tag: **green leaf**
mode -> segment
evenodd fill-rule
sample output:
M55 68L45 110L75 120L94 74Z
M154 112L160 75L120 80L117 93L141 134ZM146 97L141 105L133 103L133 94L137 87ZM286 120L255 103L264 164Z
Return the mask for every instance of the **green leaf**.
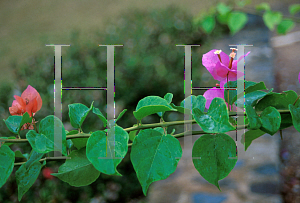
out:
M162 98L157 96L147 96L139 101L136 108L136 111L133 112L134 115L137 120L140 120L145 117L149 115L154 114L159 112L172 111L177 111L177 110L172 108L165 99Z
M86 186L89 185L95 181L99 177L100 173L92 164L87 158L86 155L86 148L82 148L82 149L73 151L67 156L72 158L71 159L67 159L66 162L59 167L58 173L52 173L51 175L58 177L61 180L68 183L70 185L76 187Z
M245 94L247 94L256 90L259 90L266 89L264 82L257 83L255 82L249 81L245 81L244 87L245 89ZM229 104L232 105L237 99L237 97L243 97L244 99L244 93L240 94L242 95L237 95L237 90L229 90L225 90L224 93L224 97L226 102L228 99L228 91L229 91L229 97L230 101ZM228 81L228 87L226 82L224 85L224 87L235 88L237 88L237 81Z
M298 108L297 109L294 105L290 104L289 105L289 109L292 117L292 121L294 126L296 130L300 132L300 104Z
M243 134L242 136L241 143L244 144L245 148L245 152L246 151L254 139L258 139L256 138L260 137L265 134L265 132L259 129L255 130L250 130Z
M68 139L67 142L67 149L71 149L73 145L73 143L71 139Z
M31 123L32 121L32 116L31 118L27 112L25 112L23 116L19 116L13 115L15 116L9 116L9 118L5 120L3 119L6 125L11 132L15 134L19 134L19 130L20 131L22 126L26 123Z
M98 108L93 107L93 108L92 112L98 116L101 120L103 123L104 127L106 127L107 123L107 119L106 119Z
M228 24L228 20L231 13L229 12L223 15L219 14L216 16L219 23L226 25Z
M173 95L172 93L167 93L164 97L164 98L168 103L169 105L172 101Z
M291 31L295 26L295 24L293 20L285 18L286 19L283 19L277 27L277 33L282 34L286 34L286 33Z
M216 24L214 16L206 16L206 18L205 16L201 22L201 27L204 31L206 34L210 34L214 28L215 26L215 22Z
M58 144L54 142L54 128L55 126L58 130L61 129L62 131L62 153L63 155L67 155L66 146L67 144L65 130L63 125L59 118L58 118L53 115L50 115L43 119L42 119L39 125L39 133L33 130L29 130L26 135L26 137L28 140L33 149L37 152L42 153L47 153L53 151L58 151L59 146ZM56 124L56 126L53 125Z
M159 132L164 135L165 134L163 128L161 127L157 127L152 129L155 130Z
M0 148L0 175L0 188L4 185L12 172L14 167L15 155L15 154L8 146L4 145L3 144Z
M32 150L29 156L29 160L25 163L25 169L28 169L33 163L37 162L42 158L44 154L43 153L39 153L33 150Z
M281 12L277 12L267 11L263 14L263 19L266 26L272 31L274 30L275 26L276 25L277 25L281 22L282 18L282 16Z
M84 147L86 147L86 145L88 138L75 138L71 140L74 147L75 146L78 150ZM74 130L70 131L67 135L76 135L74 134L83 135L88 135L85 133L78 133L78 130Z
M245 97L240 97L236 102L235 100L235 105L237 105L237 103L245 103L245 105L249 105L253 107L254 106L256 105L257 101L272 93L273 88L268 91L270 92L264 92L259 90L251 92L245 95Z
M292 15L294 15L300 11L300 4L294 4L290 6L289 9L289 13Z
M15 153L15 157L20 158L25 158L27 157L23 156L22 152L18 150L13 153Z
M242 12L233 12L229 15L228 22L228 26L232 35L233 35L244 27L248 20L247 14L246 14Z
M192 151L193 163L195 167L200 174L205 179L210 183L216 185L221 192L218 181L224 179L231 171L234 167L237 161L237 148L234 140L229 136L225 134L218 134L214 135L210 134L206 134L199 137L194 144ZM236 159L229 159L229 157L236 157Z
M72 139L72 141L74 145L78 150L84 147L86 147L86 146L88 139L89 138L74 138L76 139Z
M258 116L253 108L254 107L252 107L248 105L247 104L245 108L246 112L249 122L249 124L247 128L251 130L255 130L260 128L262 125L262 124Z
M292 90L287 90L289 91L283 91L283 93L273 93L260 100L256 106L256 110L258 111L262 111L264 109L269 106L272 106L277 109L287 109L289 104L293 104L296 100L298 96L296 92Z
M115 121L115 123L124 115L127 110L128 109L124 109L119 115Z
M265 132L269 133L270 135L274 135L279 129L281 121L281 117L279 112L276 109L276 108L270 106L265 109L264 110L260 116L260 118L262 125L260 129Z
M150 128L145 130L141 130L139 134L135 138L132 147L130 155L131 161L135 170L137 174L138 179L142 187L144 195L146 196L149 185L153 182L165 179L176 170L177 165L182 155L182 151L180 143L177 139L167 133L166 137L159 132Z
M15 174L18 187L18 199L20 202L23 196L30 188L34 183L38 177L42 167L46 164L45 160L43 164L42 164L39 162L35 162L30 165L28 169L24 166L27 164L22 164L16 172Z
M236 129L230 124L229 119L227 107L224 100L221 98L214 98L212 101L208 111L207 114L202 112L202 111L195 107L192 111L194 118L199 125L202 129L204 131L210 133L220 133L227 132Z
M115 169L125 156L128 150L128 143L129 137L128 133L118 126L116 126L108 130L108 136L106 136L105 132L101 131L97 131L92 134L88 140L87 144L86 153L88 159L98 171L110 175L116 175L123 176ZM109 158L107 150L111 150L110 151L111 156L115 156L115 158ZM114 142L112 142L113 138L114 133Z
M225 3L220 2L217 6L218 7L216 7L218 12L222 15L224 15L229 12L231 11L231 7L224 4Z
M284 109L288 109L288 105L291 104L293 104L296 100L298 96L296 92L292 90L287 90L289 91L283 91L283 93L274 93L267 95L258 102L255 106L255 110L258 111L262 111L269 106L271 106L277 109L277 110Z
M171 93L167 93L164 97L164 98L167 102L169 105L171 103L173 96L173 94ZM157 114L161 117L163 117L164 112L158 112Z
M256 6L256 10L261 10L270 11L270 7L269 3L266 3L264 2Z
M193 108L197 108L203 112L205 109L206 100L204 96L200 95L196 97L197 96L192 95L188 97L181 102L180 106L183 107L183 111L186 110L186 112L184 112L190 114L190 112L191 112ZM188 107L191 105L191 108ZM186 106L185 104L186 101Z
M80 128L83 122L88 114L93 108L93 101L90 108L89 108L82 104L81 103L77 103L68 105L69 109L69 114L71 125L75 128Z

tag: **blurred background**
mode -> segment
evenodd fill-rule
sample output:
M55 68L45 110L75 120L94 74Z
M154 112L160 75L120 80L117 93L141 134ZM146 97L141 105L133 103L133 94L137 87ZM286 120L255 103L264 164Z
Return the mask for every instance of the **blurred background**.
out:
M249 16L249 22L240 35L232 36L227 26L217 21L213 31L208 35L195 24L194 18L203 12L207 12L210 8L220 2L229 3L231 1L199 1L193 0L181 1L177 0L169 1L160 0L146 1L129 0L125 1L67 0L40 1L34 0L16 2L5 0L0 0L0 112L1 120L7 119L10 115L8 110L12 103L14 95L21 95L28 85L33 86L41 95L43 102L42 108L34 118L39 121L48 115L54 115L54 82L54 47L46 47L45 44L70 44L71 46L62 48L62 87L106 87L106 48L97 46L101 44L123 44L124 46L115 48L115 88L116 116L124 109L128 110L117 124L125 128L130 127L137 122L132 113L140 99L150 95L163 96L169 92L173 94L173 103L179 105L184 98L184 49L175 45L182 44L201 44L201 47L192 47L192 72L193 86L202 87L212 86L216 83L202 64L202 55L213 49L221 49L229 55L229 44L239 43L250 31L256 29L257 33L251 36L256 43L256 49L246 49L246 51L260 50L262 52L252 52L252 60L258 60L257 56L262 56L260 65L265 65L269 68L265 73L264 78L268 89L275 87L277 92L291 89L299 93L299 86L295 81L293 86L283 86L291 83L289 72L293 70L299 73L298 58L299 42L294 42L282 47L276 45L277 36L276 32L271 32L261 23L261 17ZM167 187L175 181L179 188L187 191L183 193L176 191L177 196L152 184L149 188L147 197L144 196L130 160L130 150L117 168L123 177L102 174L92 185L76 188L56 178L52 178L42 173L31 188L23 197L21 202L71 202L85 203L124 202L136 203L157 202L272 202L296 202L296 195L292 195L291 200L284 200L289 192L297 194L300 190L289 185L284 194L277 181L276 189L266 194L257 194L254 199L248 198L247 189L236 194L232 191L240 187L238 177L243 176L241 168L239 175L224 183L225 191L223 196L219 196L219 191L201 179L193 183L185 176L178 176L185 166L181 165L169 178L169 182L161 182ZM64 90L62 94L62 120L67 131L73 130L68 117L68 104L81 103L89 107L92 102L105 116L106 106L106 92L95 90ZM17 186L14 175L17 167L0 191L0 203L17 202ZM104 126L98 117L92 113L87 116L82 128L84 132L103 130ZM273 0L268 0L272 8L287 12L288 5L298 2L294 0L282 2ZM10 146L13 151L19 150L23 153L30 153L31 148L29 144L15 144ZM183 120L182 114L166 112L165 121ZM46 167L56 173L63 161L48 162ZM256 81L254 76L260 75L257 68L246 72L246 80ZM0 122L0 135L12 136L4 122ZM154 115L143 118L142 123L159 122L159 116ZM283 52L293 59L287 60L295 63L289 69L283 57ZM286 173L293 177L293 185L300 187L296 172ZM279 144L274 142L277 164L280 164ZM192 184L203 184L207 189L194 189L188 190ZM280 170L271 166L267 174L274 169L278 179ZM176 134L183 131L183 126L175 126ZM261 1L252 1L247 7L252 8ZM28 130L23 130L20 137L24 138ZM192 91L195 96L204 92ZM249 166L240 162L241 167ZM15 161L25 161L19 157ZM293 32L300 29L296 26ZM169 133L174 129L168 128Z

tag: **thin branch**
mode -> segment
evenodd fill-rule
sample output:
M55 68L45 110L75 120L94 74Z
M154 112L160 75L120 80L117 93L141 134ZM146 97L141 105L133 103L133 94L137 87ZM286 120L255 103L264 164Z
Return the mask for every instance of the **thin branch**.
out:
M181 125L189 123L195 124L197 122L194 120L188 120L186 121L176 121L160 123L146 124L142 124L138 126L126 128L124 130L128 132L130 131L142 129L160 127L177 125ZM84 133L81 132L81 133L66 136L66 139L85 138L89 138L90 136L90 134ZM29 141L26 139L4 139L0 138L0 142L15 143L25 143ZM234 112L229 112L229 116L242 116L246 115L246 114ZM288 110L278 110L279 113L282 114L290 113L290 111ZM261 111L256 112L259 114L263 112Z
M186 131L181 133L179 133L171 136L174 136L172 137L178 138L186 136L195 135L207 134L211 134L213 133L209 133L202 131ZM61 160L70 159L70 157L46 157L44 158L39 160L39 162L43 162L45 160L50 161L54 161ZM18 162L13 164L15 165L13 166L19 166L27 162ZM247 125L243 126L239 126L236 130L243 129L247 128ZM128 147L132 147L132 144L134 143L128 143Z

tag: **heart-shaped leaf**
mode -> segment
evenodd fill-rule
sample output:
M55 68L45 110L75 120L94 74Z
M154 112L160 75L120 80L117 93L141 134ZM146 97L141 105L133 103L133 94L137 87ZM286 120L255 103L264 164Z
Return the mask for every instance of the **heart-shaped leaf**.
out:
M54 136L54 130L55 128L63 130L62 131L62 138L61 143L62 149L62 154L67 155L66 146L67 144L65 130L63 125L59 118L56 117L52 115L50 115L43 119L42 119L39 125L39 133L33 130L29 130L26 135L26 137L34 150L39 153L47 153L53 151L58 151L59 147L60 147L60 143L55 143Z
M145 130L141 130L139 134L135 138L133 142L130 157L135 171L136 171L138 179L142 187L144 195L146 196L149 185L153 182L165 179L176 170L176 168L182 154L182 151L180 143L177 139L170 135L169 134L165 135L161 134L159 131L152 129L147 129Z
M172 101L173 95L172 93L167 93L164 97L164 98L167 102L169 105ZM159 112L157 113L161 118L163 116L164 112Z
M195 167L200 174L205 179L210 183L216 185L221 192L218 181L224 179L231 171L234 167L237 161L237 148L234 140L229 136L225 134L218 134L214 135L210 134L206 134L199 137L194 144L192 151L193 163Z
M103 123L103 124L105 128L107 124L107 120L98 108L93 107L93 108L92 112L98 116L100 118Z
M205 109L206 100L204 96L200 95L196 97L197 96L192 95L188 97L181 102L180 106L184 108L189 115L190 113L188 112L191 112L193 108L197 108L203 112Z
M281 12L266 11L263 15L263 19L266 26L272 31L274 30L275 26L276 25L277 25L281 22L282 18L282 16Z
M252 142L252 141L265 134L265 132L259 129L255 130L250 130L246 132L242 135L241 143L244 144L245 148L245 152L246 151Z
M18 199L20 202L23 196L30 188L34 183L38 177L40 173L41 169L46 163L46 161L44 161L42 165L40 162L34 162L27 168L24 166L27 164L22 164L16 172L15 174L18 187Z
M205 33L210 34L214 28L216 23L215 20L214 16L207 16L205 17L204 17L200 24L202 29L203 29Z
M86 148L82 148L79 150L74 150L67 156L72 158L71 159L67 159L66 162L59 167L58 173L52 173L51 175L58 177L62 181L66 182L72 186L77 187L85 186L89 185L95 181L99 177L100 173L92 164L87 158L86 155Z
M289 11L291 15L294 15L300 11L300 4L294 4L289 7Z
M245 109L246 111L247 116L249 121L249 124L247 128L251 130L255 130L260 128L262 124L259 117L258 116L255 111L252 106L247 105Z
M224 15L229 12L231 11L231 7L226 5L222 2L220 2L216 7L217 11L222 15Z
M0 188L4 185L12 172L14 167L15 155L15 154L8 146L4 145L3 144L0 148L0 175Z
M232 35L233 35L244 27L248 20L247 14L243 12L231 12L228 18L228 26Z
M19 134L19 130L20 131L22 126L26 123L31 123L32 121L32 116L31 118L27 112L26 112L22 115L24 116L19 116L13 115L15 116L9 116L9 118L5 120L3 119L6 125L11 132L15 134Z
M92 134L88 140L87 144L86 153L87 157L89 160L97 170L103 173L111 175L116 175L123 176L115 169L125 156L128 150L128 143L129 137L128 133L118 126L114 126L113 128L108 130L108 136L106 136L105 132L101 131L97 131ZM111 157L108 157L108 153L107 150L110 150ZM115 136L115 138L112 137Z
M43 153L39 153L34 150L32 150L29 156L29 158L27 162L25 164L25 169L28 169L33 163L38 161L42 158L44 154Z
M68 105L69 109L69 114L71 125L75 128L80 128L83 122L88 114L93 108L93 101L90 108L89 108L82 104L81 103L77 103Z
M283 19L279 25L277 27L277 33L282 34L286 34L286 33L291 31L295 26L295 24L293 20L285 18L286 19Z
M194 118L203 131L210 133L221 133L230 131L236 129L230 124L229 119L228 110L224 100L221 98L214 98L211 103L211 104L207 113L203 113L202 111L195 107L192 111Z
M298 105L298 108L291 104L289 104L289 109L292 117L292 121L294 126L296 130L300 132L300 105Z
M157 96L149 96L140 100L137 105L136 109L133 113L136 119L139 120L149 115L154 114L159 112L172 111L177 111L177 110L172 108L165 99L162 98Z
M270 135L274 135L279 129L281 121L281 117L279 112L276 109L276 108L270 106L265 109L264 110L260 116L260 120L262 124L261 128L259 128L265 132L269 133Z

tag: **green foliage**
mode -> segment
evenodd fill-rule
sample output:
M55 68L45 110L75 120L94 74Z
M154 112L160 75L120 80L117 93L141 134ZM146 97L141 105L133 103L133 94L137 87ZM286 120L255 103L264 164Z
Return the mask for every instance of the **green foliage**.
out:
M93 103L92 103L90 108L89 108L84 105L79 103L74 103L76 104L72 104L68 105L69 109L69 114L71 125L75 128L81 128L81 126L83 122L88 114L93 108Z
M33 161L26 169L26 164L21 165L15 174L18 187L18 199L20 202L23 196L30 188L34 183L38 177L39 174L41 169L46 163L46 161L44 161L42 165L39 161Z
M165 135L161 134L158 130L150 129L142 130L135 138L133 142L130 156L133 166L143 190L144 195L146 196L149 185L153 182L165 179L176 170L176 168L182 154L182 150L179 141L171 135Z
M230 123L229 121L228 110L224 100L220 98L214 98L212 101L207 113L202 112L200 109L196 108L195 107L192 111L194 118L199 125L203 130L204 131L210 133L222 133L230 131L235 129Z
M137 105L136 109L133 113L136 119L139 120L149 115L154 114L159 112L172 111L177 111L177 110L172 108L166 100L160 97L156 96L149 96L140 100Z
M296 130L300 132L300 105L296 106L292 105L293 104L289 104L289 109L292 117L292 121L294 126Z
M0 166L1 164L0 171L0 188L3 186L9 177L13 170L15 158L15 154L14 153L8 146L4 145L0 147Z
M201 25L201 27L205 33L210 34L213 30L215 27L216 22L215 21L215 17L213 16L207 16L202 20Z
M294 4L290 6L289 9L289 13L292 15L294 15L300 11L300 4Z
M282 34L286 34L286 33L291 31L295 26L295 24L293 20L286 18L284 18L277 27L277 33Z
M31 118L27 112L25 112L23 116L19 116L13 115L15 116L10 116L9 118L5 120L3 119L5 123L9 130L15 134L19 134L20 131L22 126L26 123L31 123L32 121L32 116Z
M248 21L248 17L247 17L246 13L240 12L231 12L231 13L228 18L228 26L230 30L232 35L233 35L243 28L247 22Z
M255 130L250 130L246 132L242 135L241 143L244 144L245 148L246 151L248 148L252 142L254 140L260 137L265 134L265 132L259 129Z
M64 127L60 120L56 117L52 115L51 115L41 120L41 121L39 125L39 133L33 130L28 131L27 135L26 133L26 138L27 138L30 144L35 151L41 153L47 153L53 151L57 148L59 149L59 146L57 146L57 142L54 142L54 133L55 127L62 130L62 142L61 140L62 148L62 154L67 155L66 148L66 136Z
M195 167L200 174L205 179L210 183L215 185L221 191L218 181L224 179L230 172L234 167L237 161L237 154L235 141L229 136L225 134L217 134L215 135L211 134L207 134L201 136L194 144L192 151L193 163Z
M260 129L261 125L262 125L261 121L255 111L252 106L247 105L245 108L246 112L246 114L249 120L249 124L247 128L251 130L255 130Z
M279 112L275 109L277 108L271 107L269 106L262 112L260 116L260 120L262 124L261 128L259 128L265 132L269 133L270 135L274 135L279 129L281 121L281 117Z
M52 173L51 175L58 177L61 180L75 187L79 187L88 185L92 183L99 177L100 173L92 164L87 158L86 155L86 148L82 148L82 149L73 151L67 156L71 158L72 159L67 159L66 162L59 167L58 173Z
M88 140L86 150L86 154L88 159L98 171L110 175L116 175L123 176L115 169L122 160L127 153L128 149L128 143L129 137L128 133L118 126L113 127L113 128L108 130L108 136L102 131L97 131L91 134ZM108 154L115 158L109 160Z
M282 20L282 16L281 12L267 11L263 14L263 19L266 26L272 31L274 30L276 24L277 26Z

